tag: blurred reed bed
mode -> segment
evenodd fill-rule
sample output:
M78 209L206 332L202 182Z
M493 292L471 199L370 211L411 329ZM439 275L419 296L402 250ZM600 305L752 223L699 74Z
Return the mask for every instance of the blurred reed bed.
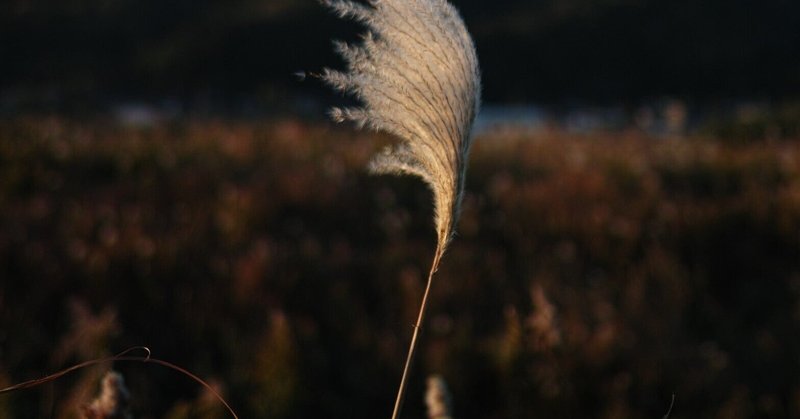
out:
M177 362L218 385L242 417L372 417L388 414L404 355L434 240L429 192L418 179L370 178L361 168L386 139L289 119L265 122L188 120L135 129L104 121L78 122L55 118L22 118L0 122L0 383L20 382L71 363L144 343L163 359ZM450 386L454 418L540 417L661 417L676 393L675 417L800 416L800 171L800 149L795 142L728 143L722 139L656 140L635 132L577 135L554 130L530 134L505 133L475 139L458 238L441 268L415 378L410 384L406 415L424 418L425 375L441 374ZM224 412L190 382L158 368L118 364L132 395L133 417L224 417ZM42 417L54 409L58 418L80 417L79 403L91 400L104 370L91 370L55 384L53 388L0 398L0 417Z

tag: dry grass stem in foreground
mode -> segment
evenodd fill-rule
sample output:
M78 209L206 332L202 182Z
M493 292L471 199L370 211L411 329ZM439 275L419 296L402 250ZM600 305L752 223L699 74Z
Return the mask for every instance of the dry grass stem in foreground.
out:
M154 364L170 369L188 377L205 388L213 396L222 403L233 418L238 419L238 416L224 398L208 383L189 371L172 363L151 357L150 349L142 346L130 348L112 357L94 359L77 364L42 378L34 379L0 389L0 395L26 389L34 388L59 379L70 373L95 365L111 362L137 362ZM102 418L124 418L128 416L127 406L130 398L121 375L111 372L105 376L102 383L100 396L88 405L84 406L82 413L89 419ZM137 351L145 352L143 356L131 354Z
M338 122L353 121L360 127L366 126L396 135L401 141L375 156L368 166L372 172L383 174L409 174L422 178L433 192L435 224L438 236L438 242L411 342L392 418L398 418L401 409L410 367L412 363L420 327L423 321L433 275L453 234L463 193L464 180L471 140L471 128L480 103L480 73L474 45L457 11L446 0L370 0L367 5L345 0L322 0L341 16L355 19L368 27L362 43L355 45L337 42L335 46L347 63L347 72L325 69L322 79L337 90L352 94L363 103L361 107L332 110L332 118Z

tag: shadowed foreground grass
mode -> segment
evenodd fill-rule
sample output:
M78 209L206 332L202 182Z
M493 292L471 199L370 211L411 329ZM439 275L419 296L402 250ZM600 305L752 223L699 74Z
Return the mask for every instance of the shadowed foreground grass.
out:
M386 417L390 410L430 256L435 244L429 193L419 180L369 177L361 168L384 138L289 120L264 123L188 121L139 130L100 121L82 124L50 117L0 121L0 386L37 377L74 362L117 352L129 346L148 345L157 357L183 365L221 388L243 418ZM634 134L575 136L554 132L476 139L459 233L445 259L433 291L430 315L406 405L408 417L423 417L424 376L440 372L453 392L455 416L461 418L584 417L633 418L663 416L674 392L678 396L672 418L800 416L800 149L796 143L760 143L732 146L712 140L653 140ZM136 418L225 417L220 405L185 378L149 365L119 364L132 394ZM49 387L0 397L0 418L75 417L78 405L92 400L102 368L70 376Z

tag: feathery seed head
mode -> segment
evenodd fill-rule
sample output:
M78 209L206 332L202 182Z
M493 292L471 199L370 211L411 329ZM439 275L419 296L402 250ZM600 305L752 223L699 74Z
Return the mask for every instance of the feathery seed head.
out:
M480 104L480 73L474 45L456 9L445 0L370 0L367 5L348 0L320 0L340 16L354 19L366 25L368 30L359 45L336 42L334 46L347 63L347 72L326 69L320 77L334 89L353 95L362 102L362 107L331 110L331 118L338 122L351 121L360 126L391 133L400 139L400 143L375 156L369 165L370 171L383 174L408 174L421 177L434 193L435 220L439 241L439 251L443 252L453 234L463 194L464 180L471 140L471 129Z
M452 406L451 396L443 377L436 375L428 377L427 384L427 388L425 396L425 401L428 408L428 419L452 419Z
M130 419L131 415L129 411L130 398L130 394L126 386L122 375L114 371L109 371L103 376L100 394L89 404L82 407L83 414L86 419Z

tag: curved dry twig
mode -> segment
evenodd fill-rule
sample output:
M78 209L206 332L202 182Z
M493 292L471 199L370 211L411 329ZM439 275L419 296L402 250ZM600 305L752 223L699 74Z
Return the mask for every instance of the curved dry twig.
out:
M75 365L44 377L27 381L1 389L0 394L33 388L59 379L64 376L81 369L96 365L113 362L139 362L156 364L178 372L188 377L202 386L217 398L234 418L238 419L238 416L233 409L222 396L209 384L196 375L181 367L163 360L152 358L151 350L148 347L141 346L130 348L114 356L86 361ZM136 351L141 351L145 352L145 356L140 356L128 355Z

